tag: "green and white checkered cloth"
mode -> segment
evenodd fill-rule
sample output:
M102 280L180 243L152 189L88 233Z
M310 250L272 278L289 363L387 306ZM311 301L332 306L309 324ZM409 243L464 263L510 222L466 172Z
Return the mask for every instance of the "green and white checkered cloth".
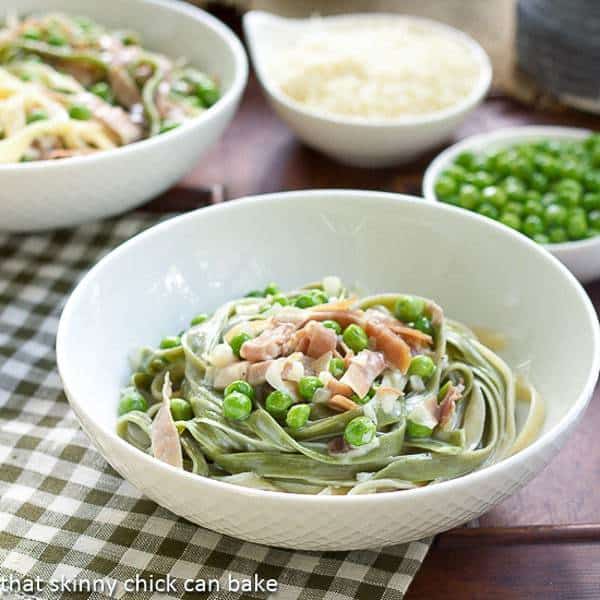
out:
M269 593L229 591L228 578L241 582L253 576L278 580L278 590L272 598L306 600L401 599L428 551L430 540L376 550L333 553L297 552L251 544L199 528L153 503L125 481L108 465L81 430L65 398L55 364L55 336L61 310L67 296L83 273L113 247L156 222L158 217L140 214L67 231L27 235L0 234L0 598L128 598L139 600L154 598L266 598ZM143 592L143 586L164 579L168 575L177 579L176 593ZM214 586L209 580L219 580L219 591L201 594L182 590L186 579ZM136 575L145 581L133 592L128 592ZM80 594L71 591L76 584L82 587Z

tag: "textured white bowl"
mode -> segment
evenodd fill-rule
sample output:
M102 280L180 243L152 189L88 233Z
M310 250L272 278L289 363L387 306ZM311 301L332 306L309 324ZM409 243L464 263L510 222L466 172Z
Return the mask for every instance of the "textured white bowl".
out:
M102 454L122 475L156 502L197 524L250 541L293 548L338 550L370 547L412 540L451 528L481 514L528 482L557 452L581 416L592 392L600 364L600 338L597 317L585 292L564 266L530 240L488 219L458 209L410 197L373 192L324 190L275 194L223 204L175 218L142 233L112 252L88 273L70 297L61 318L57 342L57 361L67 396L82 425ZM368 291L411 291L436 299L449 315L470 324L492 327L508 335L507 360L527 372L547 402L547 419L541 436L526 450L496 465L458 479L415 490L363 496L307 496L246 489L179 471L154 459L118 438L115 429L119 391L128 379L128 353L141 344L154 344L163 336L186 327L191 317L199 311L211 311L223 302L273 280L287 288L334 273Z
M474 40L462 32L438 22L418 17L384 13L369 13L322 17L325 22L355 21L364 22L375 19L423 23L446 34L455 36L468 46L480 65L480 78L469 96L454 106L430 115L382 120L349 118L320 113L299 103L284 94L268 73L267 62L271 55L283 50L293 44L298 35L310 25L310 19L288 19L260 11L250 11L244 15L244 29L256 74L271 104L276 112L305 143L343 163L366 167L380 167L408 162L445 141L484 97L491 82L492 70L488 55Z
M503 128L487 133L472 136L448 148L436 157L426 170L423 181L422 191L425 198L434 201L438 200L434 189L435 183L440 174L449 167L459 153L466 151L480 152L497 150L517 143L534 141L541 139L570 140L586 138L592 131L583 129L553 126L523 126L521 127ZM578 279L584 283L600 277L600 236L584 240L544 245L544 247L565 264Z
M217 77L223 89L222 98L202 115L177 129L157 137L94 155L60 160L0 165L0 230L18 231L46 229L69 226L123 212L168 189L196 164L201 155L218 139L233 116L246 83L248 67L245 51L236 36L223 24L207 13L185 3L166 0L120 0L116 2L89 0L6 0L2 3L1 14L12 11L22 14L34 12L62 11L71 14L88 16L109 27L117 29L130 28L140 33L146 48L158 51L175 58L184 56L194 65Z

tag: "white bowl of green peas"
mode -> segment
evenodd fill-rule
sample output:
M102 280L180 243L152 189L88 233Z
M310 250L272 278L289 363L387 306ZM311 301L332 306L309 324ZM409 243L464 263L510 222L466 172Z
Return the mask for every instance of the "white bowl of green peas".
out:
M448 148L433 161L426 171L423 183L423 194L426 199L440 201L473 211L502 223L540 243L567 266L580 281L587 282L600 277L600 135L584 129L549 126L528 126L499 129L495 131L470 137Z

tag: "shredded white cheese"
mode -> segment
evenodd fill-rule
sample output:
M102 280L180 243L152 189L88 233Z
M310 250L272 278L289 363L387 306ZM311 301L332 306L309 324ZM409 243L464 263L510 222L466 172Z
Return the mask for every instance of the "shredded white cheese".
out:
M300 35L291 47L273 57L267 67L275 82L286 95L298 102L323 113L362 118L388 119L433 113L457 104L471 92L479 79L480 65L471 48L457 36L429 24L393 19L368 21L364 19L331 23L326 20L314 19L308 27L306 34Z

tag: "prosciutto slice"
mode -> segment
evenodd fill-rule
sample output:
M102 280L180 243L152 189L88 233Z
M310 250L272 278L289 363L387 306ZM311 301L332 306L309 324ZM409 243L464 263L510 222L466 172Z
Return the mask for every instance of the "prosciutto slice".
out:
M241 357L251 362L257 362L275 359L279 357L283 351L283 347L288 341L296 329L294 325L290 323L283 323L273 328L267 329L255 338L247 341L242 345L240 352Z
M180 469L183 469L183 462L182 451L178 432L171 414L170 405L170 400L172 393L172 389L169 374L167 371L162 390L162 404L152 424L151 437L152 452L154 457L170 465Z
M340 380L340 383L347 385L361 398L365 397L369 391L374 380L383 372L386 363L383 354L369 350L363 350L351 359L349 367Z

